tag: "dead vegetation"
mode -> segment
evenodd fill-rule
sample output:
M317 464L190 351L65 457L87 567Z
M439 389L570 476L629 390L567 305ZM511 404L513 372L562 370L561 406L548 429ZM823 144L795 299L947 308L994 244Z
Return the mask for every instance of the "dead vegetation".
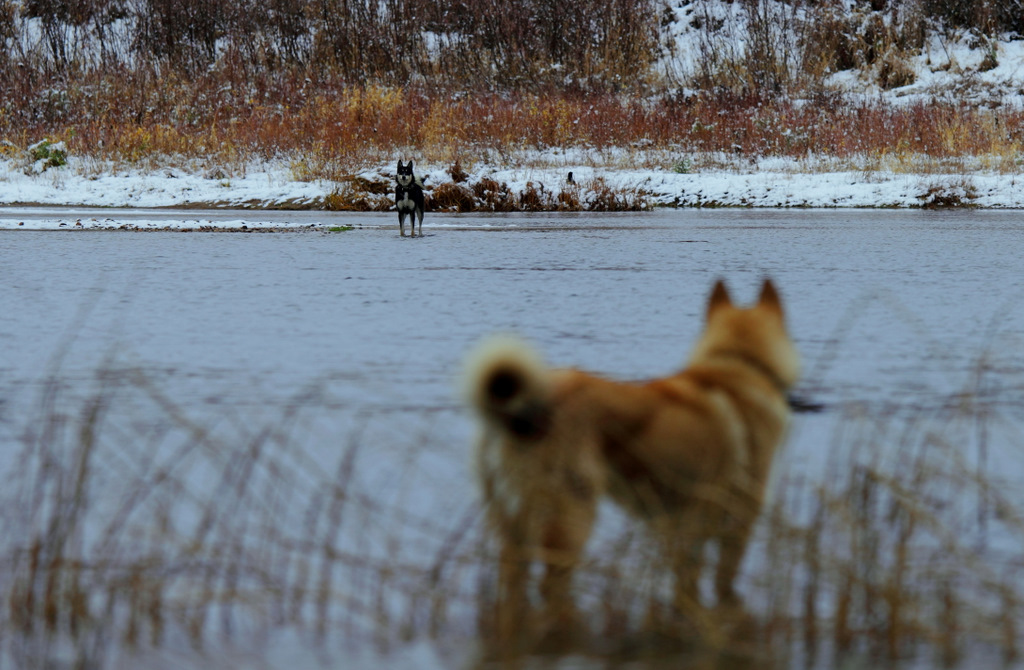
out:
M59 376L47 383L31 414L3 439L18 454L5 495L0 548L0 658L20 668L51 667L58 658L79 667L101 667L185 640L196 652L221 642L250 645L261 632L289 630L322 644L366 645L385 653L412 640L491 639L496 555L481 534L478 504L470 482L456 479L457 466L435 480L429 498L414 503L379 485L381 470L420 473L419 459L463 459L459 448L423 450L437 425L436 413L373 414L354 410L330 446L305 443L306 428L339 407L317 383L256 421L229 414L213 425L198 420L139 371L111 365L97 373L90 392L72 397ZM756 534L742 585L747 611L713 610L677 621L666 607L671 594L661 553L637 526L610 518L577 578L576 591L588 625L558 648L538 638L535 649L644 664L702 661L739 667L837 666L856 658L872 664L919 660L956 666L982 656L1018 660L1024 593L1024 510L1019 494L1020 462L1006 470L1021 436L1018 413L985 394L980 386L937 408L843 406L822 466L813 472L793 461L784 466ZM409 444L379 444L374 436L399 419Z
M454 212L521 212L586 211L603 212L644 211L653 207L649 192L641 188L611 186L601 176L578 183L564 183L557 193L539 183L527 182L521 190L516 191L506 183L483 177L471 182L464 183L446 182L434 187L428 187L428 209L433 211Z
M697 166L708 156L855 159L873 157L912 172L924 161L977 158L1003 172L1021 171L1024 115L1018 108L974 108L955 99L900 105L844 98L825 82L835 72L854 69L884 90L906 86L915 77L909 59L921 53L928 35L978 31L977 44L988 53L983 69L998 64L992 37L1003 31L1023 31L1019 2L921 0L905 3L857 3L757 0L729 3L733 24L718 16L715 3L700 0L663 7L644 0L564 6L524 0L501 9L474 0L453 13L417 0L341 3L330 0L276 0L268 13L243 3L228 10L204 0L95 0L16 3L6 0L0 8L0 156L24 163L30 147L44 139L66 147L69 158L86 160L92 172L184 166L207 173L240 174L253 164L283 158L296 180L328 180L339 185L325 207L378 209L378 192L353 183L353 176L412 154L427 164L450 167L451 182L472 189L474 210L517 211L534 202L540 209L635 208L595 186L589 194L575 191L506 193L498 186L468 184L467 165L515 166L524 152L577 151L584 163L610 152L624 166L669 170L681 155ZM661 31L681 20L699 32L701 57L693 71L660 72L650 64L672 55ZM439 207L455 211L468 206L467 193L445 186ZM658 150L676 157L671 163L651 155ZM563 39L566 34L590 35L592 39Z
M979 195L976 187L970 180L963 178L957 182L944 184L928 184L924 192L917 197L921 202L921 207L925 209L967 208L976 206L975 201Z

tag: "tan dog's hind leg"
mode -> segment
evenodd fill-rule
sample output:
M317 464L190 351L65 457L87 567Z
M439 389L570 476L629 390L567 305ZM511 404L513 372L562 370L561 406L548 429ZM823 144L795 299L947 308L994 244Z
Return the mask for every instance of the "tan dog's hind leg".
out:
M516 542L506 537L502 542L498 572L498 590L495 617L496 633L500 650L504 654L517 654L538 641L537 636L556 643L570 638L574 629L576 614L571 587L573 575L577 567L596 518L596 499L595 504L573 505L571 511L547 521L541 533L539 546L531 542ZM544 565L544 572L539 588L543 603L543 608L538 619L532 610L528 593L531 561L536 559Z
M704 565L704 557L705 539L699 534L694 532L694 523L678 524L672 532L674 536L670 541L669 555L675 580L673 605L678 614L692 614L701 609L699 590L699 581Z
M528 601L526 592L529 569L529 559L522 547L505 540L501 547L498 570L498 589L495 621L497 637L501 646L508 647L514 644L528 615Z
M573 575L579 563L585 545L590 536L596 515L596 504L583 504L574 506L572 513L557 521L549 524L544 533L542 554L546 567L540 586L541 594L545 604L545 616L544 627L548 633L560 635L570 634L574 626L576 614L571 586Z
M720 606L733 606L739 604L739 599L735 591L734 583L747 546L753 525L753 517L741 521L720 539L720 553L715 582L716 595Z
M735 590L735 581L747 548L753 528L759 513L764 495L764 487L751 482L743 482L732 487L728 511L723 511L721 517L719 558L715 580L715 589L719 606L732 606L741 604Z

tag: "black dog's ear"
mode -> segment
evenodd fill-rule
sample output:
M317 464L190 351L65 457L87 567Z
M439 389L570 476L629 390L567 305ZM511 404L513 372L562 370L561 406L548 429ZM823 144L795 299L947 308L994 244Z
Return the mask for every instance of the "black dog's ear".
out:
M412 170L413 166L413 162L410 158L410 160L408 164L408 169Z
M400 158L398 161L398 168L397 168L400 172L403 168L403 164Z

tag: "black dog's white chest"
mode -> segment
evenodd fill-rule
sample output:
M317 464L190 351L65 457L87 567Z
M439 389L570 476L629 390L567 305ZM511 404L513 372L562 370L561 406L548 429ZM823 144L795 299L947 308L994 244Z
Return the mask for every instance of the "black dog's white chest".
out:
M396 198L396 206L399 211L414 211L416 207L416 203L410 196L411 194L409 189L401 189Z

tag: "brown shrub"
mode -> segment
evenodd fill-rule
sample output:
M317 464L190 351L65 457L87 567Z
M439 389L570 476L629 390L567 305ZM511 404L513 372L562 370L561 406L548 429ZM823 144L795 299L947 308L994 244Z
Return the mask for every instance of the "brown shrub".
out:
M532 181L527 183L525 188L519 195L520 207L523 211L547 211L552 209L551 202L551 193L545 190L542 183L538 189Z
M978 198L978 192L974 183L965 177L957 181L950 183L937 183L929 184L924 192L918 196L922 208L927 209L970 208L976 206L974 201Z
M809 15L804 28L800 35L801 61L801 70L812 79L817 79L832 72L853 69L859 65L859 51L855 27L848 13L832 5L823 4L808 8Z
M475 210L474 194L468 187L452 182L445 182L434 188L431 194L430 207L431 211L448 211L469 212Z
M986 45L986 54L978 69L981 72L985 72L994 69L999 66L999 63L996 48L992 45Z
M904 55L893 49L883 58L879 68L877 78L878 83L883 89L887 90L912 84L916 79L916 74Z
M494 84L527 90L545 87L591 89L613 90L643 82L644 76L638 77L655 58L658 48L658 3L647 0L579 0L567 3L556 0L510 0L499 3L486 0L463 0L455 12L445 3L409 0L415 6L423 26L444 37L441 41L438 73L444 85L490 87Z
M391 195L393 188L393 184L387 180L381 179L370 179L359 176L353 176L346 180L354 188L364 192L376 195Z
M405 86L413 78L450 88L529 89L570 85L575 89L616 90L643 84L643 73L659 54L657 0L579 0L566 4L553 0L511 0L502 4L480 0L463 0L454 11L447 4L416 0L237 0L231 3L203 0L0 0L0 20L13 12L12 7L23 6L26 18L38 19L41 30L36 42L48 61L46 66L64 70L93 59L88 44L99 44L101 63L112 68L151 68L198 74L213 66L235 69L247 83L259 75L298 68L312 82L324 75ZM124 18L133 31L123 39L109 39L111 24ZM428 45L422 34L425 29L438 36Z
M616 189L609 185L603 177L596 177L585 185L591 194L586 205L587 211L603 211L610 212L633 211L642 211L650 208L649 204L645 198L645 193L638 189Z
M469 174L464 171L462 167L461 160L457 158L452 166L449 168L448 172L451 177L453 182L460 183L467 181Z
M478 203L478 208L485 211L502 212L516 211L518 208L515 197L506 183L500 183L488 178L482 178L472 186Z
M855 7L852 11L845 3L828 0L808 7L799 31L801 69L812 85L831 72L868 67L887 57L894 50L910 55L922 49L926 36L926 19L912 2L885 9L885 3L871 3L870 7Z
M572 184L564 186L557 198L559 211L581 211L580 188L578 185Z
M973 29L987 35L994 35L1001 32L1012 31L1024 34L1024 1L1020 0L923 0L920 4L922 13L929 18L937 20L948 29L960 28Z
M366 191L351 183L346 183L336 188L324 197L321 204L321 208L328 211L387 211L393 205L393 201L390 197Z

